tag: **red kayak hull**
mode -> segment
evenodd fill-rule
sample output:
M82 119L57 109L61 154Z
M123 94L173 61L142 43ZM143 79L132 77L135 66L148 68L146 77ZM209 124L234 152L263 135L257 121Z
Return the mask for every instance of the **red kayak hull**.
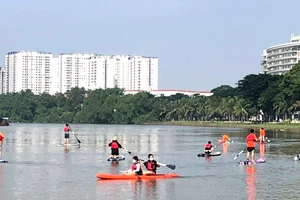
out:
M98 179L109 180L129 180L148 179L153 179L170 178L176 178L180 175L174 173L172 174L165 174L147 175L134 175L116 174L111 174L97 173L96 176Z

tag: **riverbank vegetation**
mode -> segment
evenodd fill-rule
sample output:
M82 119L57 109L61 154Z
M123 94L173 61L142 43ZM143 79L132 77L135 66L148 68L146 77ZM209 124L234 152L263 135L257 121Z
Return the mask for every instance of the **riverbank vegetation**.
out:
M61 123L121 124L167 123L202 124L199 122L205 122L209 125L220 124L214 122L224 122L228 121L245 123L262 121L266 122L281 122L282 126L286 126L292 121L297 119L300 108L300 64L296 64L287 74L283 75L251 74L238 81L236 87L225 85L216 88L211 91L215 94L209 97L196 95L192 96L188 96L180 94L156 97L147 92L141 92L135 95L125 95L123 89L113 88L104 90L100 89L88 91L83 88L73 88L64 94L51 95L44 93L40 95L35 95L29 90L16 93L4 94L0 95L0 116L4 117L8 117L11 122Z

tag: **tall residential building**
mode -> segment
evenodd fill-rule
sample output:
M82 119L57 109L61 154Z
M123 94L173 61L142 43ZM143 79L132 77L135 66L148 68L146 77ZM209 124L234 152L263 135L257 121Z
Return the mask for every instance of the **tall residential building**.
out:
M263 51L262 60L261 64L263 68L263 72L267 74L275 75L279 75L287 73L293 66L299 62L300 58L300 35L298 36L293 35L295 34L291 34L291 38L289 43L286 43L273 46Z
M129 55L118 55L108 56L93 54L78 53L62 54L55 56L51 53L41 52L22 51L18 52L11 52L6 54L6 62L5 67L0 69L0 83L2 83L0 93L20 92L22 90L30 89L35 94L39 94L44 92L52 94L59 93L63 93L74 87L82 87L93 90L100 88L104 89L117 87L127 90L158 90L158 58Z

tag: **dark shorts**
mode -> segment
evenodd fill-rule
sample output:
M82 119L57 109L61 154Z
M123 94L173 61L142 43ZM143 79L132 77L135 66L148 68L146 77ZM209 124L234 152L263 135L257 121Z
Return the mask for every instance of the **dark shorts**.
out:
M137 175L143 175L143 172L141 171L135 172Z
M69 133L65 133L65 139L69 139Z
M255 149L255 147L247 147L247 151L250 152L254 151Z
M115 155L118 156L119 154L119 149L111 149L111 155Z

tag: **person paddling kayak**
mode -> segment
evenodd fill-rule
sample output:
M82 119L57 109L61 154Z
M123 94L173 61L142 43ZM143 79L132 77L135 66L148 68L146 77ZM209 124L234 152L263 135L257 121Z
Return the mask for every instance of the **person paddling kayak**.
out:
M212 153L213 147L211 143L211 141L207 141L209 142L205 145L205 154L209 154L208 155Z
M125 172L124 174L129 175L135 175L133 174L139 175L143 175L143 173L141 165L139 160L137 156L133 156L132 161L133 163L131 169Z
M117 137L115 135L112 140L108 145L110 148L111 146L111 153L110 158L118 158L119 156L119 148L123 148L121 144L117 141Z
M258 139L254 132L254 129L251 129L250 132L246 138L247 148L247 161L249 161L250 153L251 153L252 162L256 162L254 161L255 151L255 143Z
M144 166L146 167L147 171L144 171L143 174L156 174L156 171L159 166L160 168L160 166L154 158L153 154L149 154L148 157L148 161L144 162Z
M64 139L65 137L64 142L65 145L69 144L69 140L70 134L69 134L71 130L68 124L67 123L64 127Z

